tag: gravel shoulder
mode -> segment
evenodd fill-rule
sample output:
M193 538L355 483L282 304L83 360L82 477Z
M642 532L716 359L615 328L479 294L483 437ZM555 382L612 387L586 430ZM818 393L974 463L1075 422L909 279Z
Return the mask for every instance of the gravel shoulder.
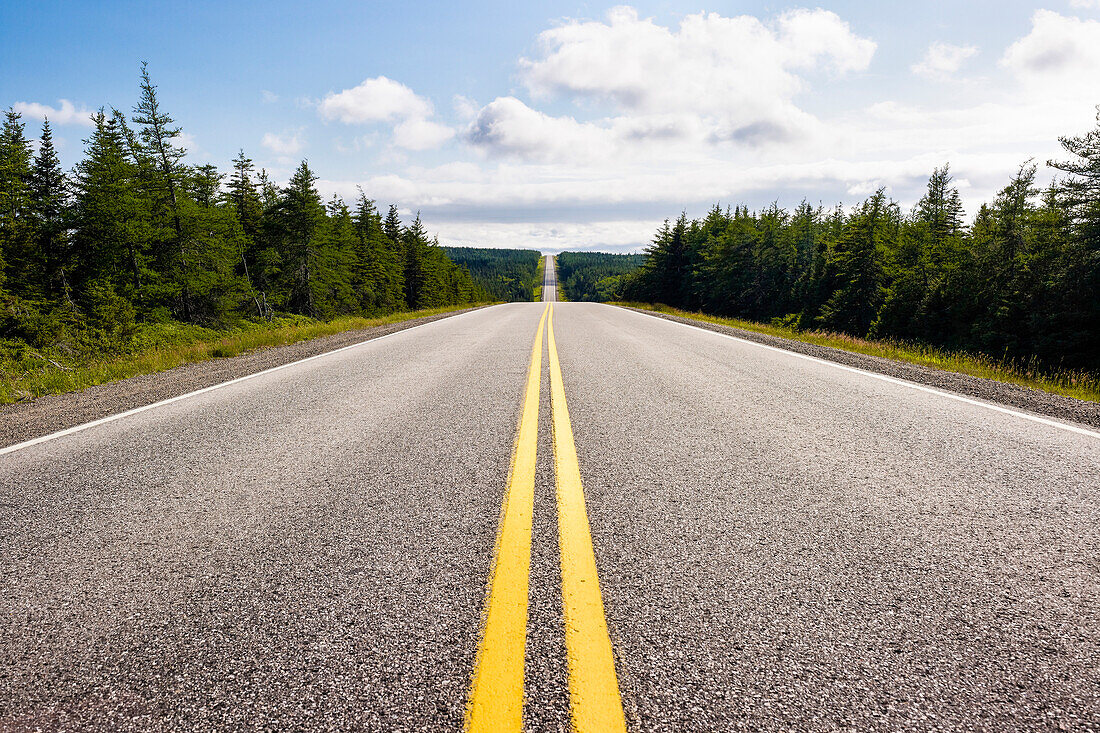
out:
M750 331L689 318L636 308L627 308L638 312L802 354L984 400L1053 418L1100 428L1100 404L1048 393L1014 384L892 360Z
M470 308L362 329L353 330L287 345L263 349L231 357L183 365L172 369L102 384L74 392L41 397L33 401L0 406L0 447L5 447L74 426L272 368L435 321L479 309Z

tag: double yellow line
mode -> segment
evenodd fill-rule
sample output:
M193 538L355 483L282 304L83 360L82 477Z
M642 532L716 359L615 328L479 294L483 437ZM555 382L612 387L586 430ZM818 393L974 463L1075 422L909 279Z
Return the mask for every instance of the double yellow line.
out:
M518 436L501 520L483 630L468 708L467 729L473 733L522 730L524 670L533 503L542 367L543 333L548 335L559 536L572 726L577 733L625 732L625 722L599 584L576 451L565 395L553 328L553 306L548 304L540 320L532 352Z

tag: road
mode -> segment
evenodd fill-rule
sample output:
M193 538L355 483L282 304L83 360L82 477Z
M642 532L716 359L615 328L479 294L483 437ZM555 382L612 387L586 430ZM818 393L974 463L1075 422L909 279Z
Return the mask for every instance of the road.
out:
M551 255L545 255L544 276L542 294L542 302L555 302L558 300L557 296L556 257Z
M581 714L584 730L875 730L1085 730L1100 726L1100 438L614 307L579 303L518 303L466 313L0 455L0 730L440 730L492 728L488 716L518 703L527 730L566 731ZM470 703L476 685L503 691L486 713Z

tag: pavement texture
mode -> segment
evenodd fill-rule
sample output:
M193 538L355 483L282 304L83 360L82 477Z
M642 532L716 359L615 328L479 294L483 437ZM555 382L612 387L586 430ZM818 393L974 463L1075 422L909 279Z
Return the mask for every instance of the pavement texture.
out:
M365 329L356 329L283 346L262 349L236 356L183 365L169 370L101 384L75 392L46 396L30 401L0 406L0 448L43 435L145 405L357 343L377 338L472 310L464 309L445 313L406 320Z
M624 708L632 730L1100 730L1100 440L619 308L586 303L558 303L554 323ZM543 304L512 304L471 311L0 457L0 730L461 730L533 337ZM548 385L543 374L527 647L525 722L530 731L569 731Z
M868 355L803 342L675 315L640 309L630 309L669 320L759 343L933 387L966 395L1035 413L1100 428L1100 403L1081 400L1029 388L1019 385Z
M628 719L637 730L1091 730L1100 722L1100 440L797 358L632 312L598 305L565 304L555 307L555 322L604 596Z

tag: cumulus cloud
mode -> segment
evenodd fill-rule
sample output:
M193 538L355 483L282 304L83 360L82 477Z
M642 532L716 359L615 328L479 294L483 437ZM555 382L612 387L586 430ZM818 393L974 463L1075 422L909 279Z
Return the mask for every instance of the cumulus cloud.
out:
M768 25L754 16L725 17L716 13L688 15L675 30L640 17L632 7L619 7L608 12L607 21L569 22L539 35L540 58L520 60L524 82L535 97L561 95L610 102L620 110L650 113L696 112L747 125L765 119L783 123L790 114L791 100L804 84L795 71L821 67L840 73L867 69L876 48L874 41L857 36L837 14L819 9L790 11Z
M319 110L322 117L350 124L397 120L417 117L424 118L432 114L432 104L427 100L417 95L407 86L384 76L364 80L359 86L336 93L329 92L321 101Z
M514 97L501 97L482 108L466 133L465 138L471 145L498 154L522 158L548 160L569 157L587 158L607 151L604 145L611 143L606 130L593 123L581 123L570 117L554 117L533 109Z
M916 74L930 78L941 78L949 76L957 72L965 61L979 53L976 46L961 46L940 42L935 42L930 45L921 61L911 66L911 70Z
M429 100L418 95L406 85L383 76L365 80L358 86L335 93L330 93L323 98L318 107L321 117L330 120L337 120L346 124L359 124L383 122L395 123L393 141L396 146L412 150L425 150L440 146L455 135L454 130L440 123L429 120L434 114L433 106Z
M1100 89L1096 80L1100 77L1100 21L1064 16L1050 10L1037 10L1032 17L1032 27L1028 34L1008 47L1000 62L1003 67L1013 72L1034 91L1050 94L1080 94L1089 88L1095 98Z
M303 143L300 138L300 134L296 132L280 134L269 132L264 134L261 142L262 146L268 149L275 154L282 157L288 157L296 155L303 149Z
M18 102L13 105L13 110L27 118L41 120L48 119L54 124L75 124L89 127L93 125L92 118L93 112L83 107L78 109L73 103L65 99L59 99L59 106L55 108L43 104L31 102Z
M455 136L455 131L448 126L421 118L414 117L402 121L394 127L393 141L396 146L411 150L424 150L436 148Z
M500 97L481 109L464 138L486 153L544 161L607 158L627 150L657 152L676 145L678 155L690 146L730 144L753 148L807 138L817 125L813 117L795 105L795 96L806 87L806 74L822 72L833 77L868 68L876 47L874 41L857 35L837 14L823 10L794 10L767 22L751 16L726 17L716 13L688 15L674 29L640 17L635 9L623 6L610 10L605 21L570 21L541 33L538 40L539 55L519 60L522 80L535 100L563 96L587 111L602 106L612 113L600 119L580 121L570 116L550 116L513 97Z
M1023 36L1001 53L1001 68L982 70L998 83L969 86L924 102L910 93L917 85L912 77L879 87L879 97L853 106L849 77L870 67L876 45L832 12L802 9L764 18L699 13L668 26L641 17L631 8L616 8L600 21L564 21L540 35L535 51L519 61L520 89L482 104L455 96L449 113L463 124L454 160L431 169L410 164L392 145L374 159L384 173L362 182L370 197L420 210L445 243L530 247L552 251L563 248L629 249L646 245L660 219L683 210L698 216L711 204L794 205L801 201L850 204L885 184L905 207L918 200L933 169L949 162L971 208L992 198L1023 159L1057 157L1057 135L1082 131L1092 124L1091 104L1100 99L1097 22L1038 11ZM419 98L428 108L382 115L376 122L392 125L394 143L414 149L441 144L453 134L446 126L433 127L430 103L400 84L410 109ZM911 68L915 74L941 79L960 72L977 53L975 46L932 43ZM322 192L356 195L351 181L319 181Z

